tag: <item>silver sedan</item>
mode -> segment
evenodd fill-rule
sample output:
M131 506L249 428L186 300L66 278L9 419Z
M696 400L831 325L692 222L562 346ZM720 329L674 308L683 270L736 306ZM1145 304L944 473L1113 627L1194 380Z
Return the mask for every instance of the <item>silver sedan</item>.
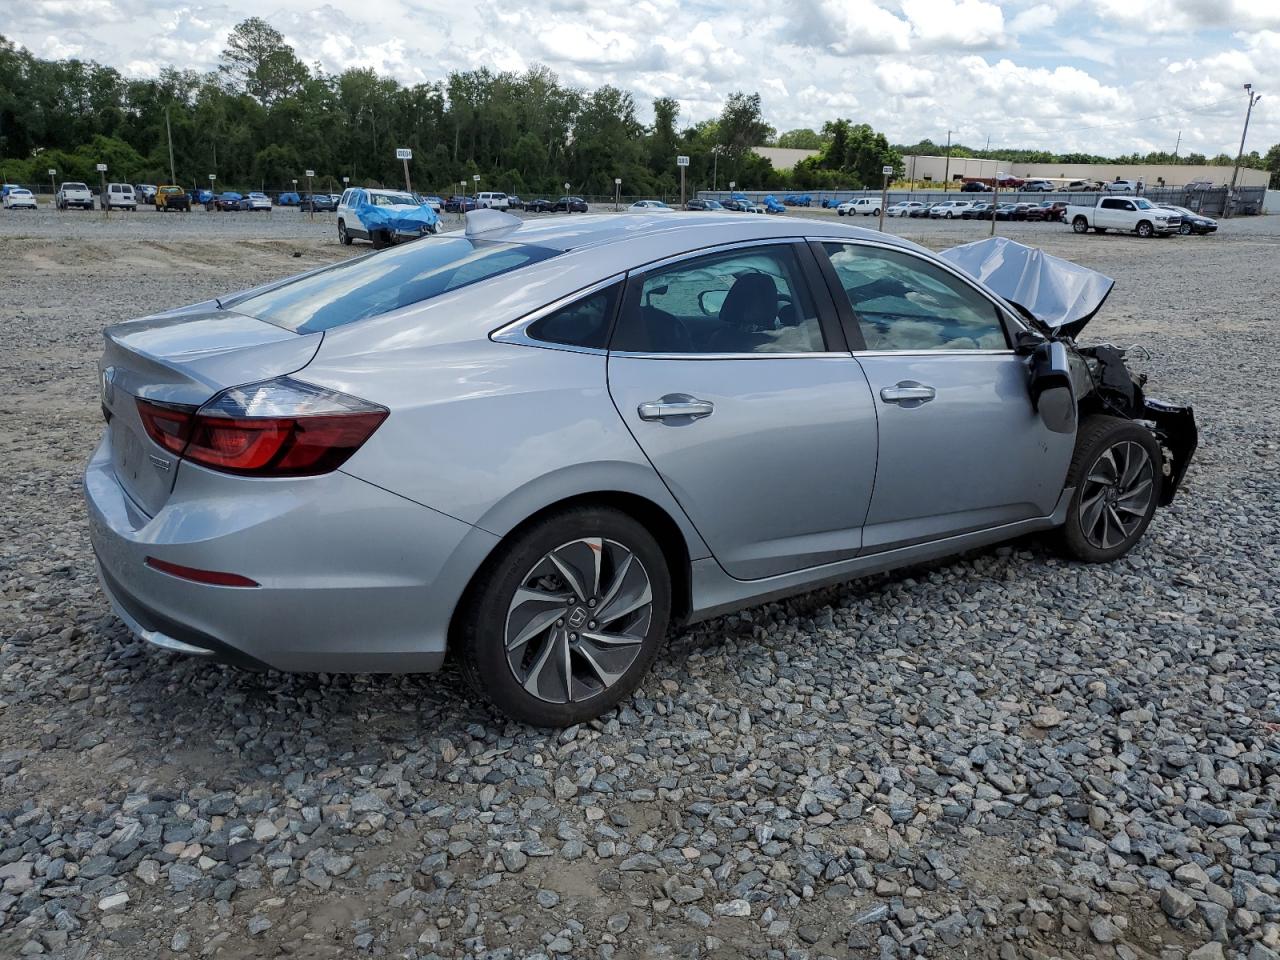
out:
M600 715L636 689L671 627L849 578L960 552L1034 531L1056 530L1069 554L1086 561L1112 560L1130 550L1179 485L1197 442L1191 410L1147 398L1115 348L1080 348L1073 339L1110 290L1110 280L1021 247L970 245L949 260L887 235L819 221L675 213L523 221L488 209L469 214L466 232L432 236L238 294L109 327L99 371L106 431L85 472L85 490L101 581L115 611L137 635L163 648L251 667L298 671L433 671L450 654L483 695L510 717L540 725L567 725Z

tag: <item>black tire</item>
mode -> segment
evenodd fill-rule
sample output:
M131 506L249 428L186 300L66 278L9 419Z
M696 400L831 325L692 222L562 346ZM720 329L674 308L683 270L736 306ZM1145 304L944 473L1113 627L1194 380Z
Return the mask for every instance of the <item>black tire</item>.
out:
M518 531L498 548L476 577L456 615L454 637L459 644L461 670L471 685L501 712L514 720L541 727L562 727L596 718L633 693L663 646L671 610L671 581L663 551L645 527L625 513L606 507L581 506L551 514ZM551 551L584 538L601 538L626 547L640 563L649 581L652 599L647 630L632 661L615 682L583 699L555 703L529 692L518 680L506 649L508 612L516 592ZM580 657L571 662L581 665Z
M345 221L339 218L338 225L338 235L340 243L347 246L352 245L352 238L346 228Z
M1150 222L1144 220L1139 222L1136 227L1136 234L1141 238L1147 239L1152 237L1154 231Z
M1191 235L1192 231L1191 225L1187 223L1182 223L1179 228L1179 234L1184 236Z
M846 215L845 211L841 210L837 207L837 214L842 217Z
M1073 219L1072 225L1073 231L1078 234L1082 234L1087 233L1089 228L1087 218L1083 216L1078 216Z
M1060 535L1063 547L1070 556L1087 563L1109 562L1123 556L1140 540L1149 525L1159 501L1163 476L1163 456L1158 442L1149 429L1136 422L1115 417L1094 415L1083 420L1078 429L1075 450L1068 472L1066 486L1075 488ZM1100 466L1106 453L1126 444L1136 444L1146 452L1150 468L1149 500L1137 523L1119 541L1105 546L1094 541L1086 530L1089 523L1087 496L1095 492L1094 478L1106 472Z
M388 245L387 235L385 231L377 230L370 230L370 239L374 249L382 249Z

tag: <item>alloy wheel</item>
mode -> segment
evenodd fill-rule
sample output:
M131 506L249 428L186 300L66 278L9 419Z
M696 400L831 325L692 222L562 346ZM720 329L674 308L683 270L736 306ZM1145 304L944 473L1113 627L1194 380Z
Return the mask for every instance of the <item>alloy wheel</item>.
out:
M627 673L641 651L651 625L653 610L653 591L648 574L638 556L621 542L597 537L569 541L546 554L524 575L508 607L504 642L508 664L517 682L530 694L548 703L566 703L587 700L614 685Z
M1093 464L1084 480L1079 509L1079 523L1086 539L1097 548L1109 550L1131 537L1140 527L1149 510L1154 492L1154 467L1146 449L1137 442L1121 441L1106 449Z

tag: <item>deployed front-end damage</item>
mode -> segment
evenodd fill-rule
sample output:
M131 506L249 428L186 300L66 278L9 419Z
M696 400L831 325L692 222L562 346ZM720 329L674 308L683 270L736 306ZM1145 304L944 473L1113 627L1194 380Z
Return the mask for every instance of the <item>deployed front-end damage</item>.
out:
M1163 476L1158 503L1165 507L1174 499L1199 441L1193 408L1149 397L1145 394L1146 375L1128 370L1125 350L1110 344L1082 347L1074 339L1102 307L1116 282L1105 275L1003 237L995 237L945 250L940 256L985 284L1017 308L1033 330L1017 347L1031 356L1032 394L1047 422L1062 432L1071 432L1085 416L1101 413L1147 424L1163 451Z

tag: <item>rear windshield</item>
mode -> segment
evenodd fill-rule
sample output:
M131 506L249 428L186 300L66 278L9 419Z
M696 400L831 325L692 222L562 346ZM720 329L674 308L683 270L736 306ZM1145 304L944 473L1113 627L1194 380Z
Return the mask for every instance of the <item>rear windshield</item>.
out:
M299 333L308 333L330 329L428 300L445 293L550 258L559 251L531 245L450 237L427 237L382 252L343 262L319 273L303 277L266 292L224 305L235 311Z
M83 183L75 182L67 182L63 184L63 188L67 190L88 190L87 186Z

